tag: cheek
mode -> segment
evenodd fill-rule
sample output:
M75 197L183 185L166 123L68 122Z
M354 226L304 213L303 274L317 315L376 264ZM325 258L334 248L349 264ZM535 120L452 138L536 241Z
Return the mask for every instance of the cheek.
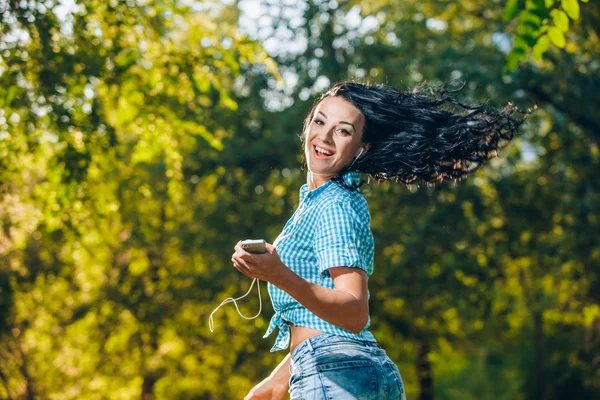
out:
M307 146L308 146L310 142L311 142L315 135L313 131L312 133L309 129L309 131L305 132L303 137L304 145Z
M353 138L343 138L345 139L341 140L337 143L337 147L339 154L344 156L345 157L349 157L353 154L355 154L354 150L353 149L357 148L352 139Z

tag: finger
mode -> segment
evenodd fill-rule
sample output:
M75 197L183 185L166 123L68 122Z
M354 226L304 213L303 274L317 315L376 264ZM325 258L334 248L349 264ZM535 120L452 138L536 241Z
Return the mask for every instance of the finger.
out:
M234 251L235 249L236 253L242 252L244 251L241 245L241 241L238 241L236 245L234 247Z
M248 261L252 260L254 255L244 250L239 251L241 252L235 253L242 259Z
M248 268L247 262L238 254L236 252L232 257L233 261L234 260L243 266L243 267Z
M253 261L252 257L249 258L244 256L237 253L233 253L232 257L232 261L235 258L241 264L245 267L248 268L249 264L252 263L253 263Z
M247 262L251 262L254 258L255 255L251 253L245 252L244 253L239 255L241 259L245 260Z
M245 255L251 257L251 253L248 252L241 247L241 241L239 241L234 248L236 253L241 256Z
M235 254L240 258L245 261L249 261L252 260L253 256L254 255L240 248L236 252Z
M276 247L269 243L266 243L265 247L266 251L266 252L271 254L276 253Z
M240 272L246 276L251 277L247 271L247 270L242 267L242 265L241 267L237 261L233 261L233 266Z
M232 258L234 261L248 273L250 273L250 269L247 263L237 255L234 255Z

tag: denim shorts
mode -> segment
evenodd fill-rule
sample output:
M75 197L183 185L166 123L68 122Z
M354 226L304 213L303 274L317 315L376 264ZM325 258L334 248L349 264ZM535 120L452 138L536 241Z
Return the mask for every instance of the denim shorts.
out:
M382 348L375 342L343 337L327 333L321 333L302 341L291 354L289 390L291 400L315 400L388 399L406 400L403 382L398 369Z

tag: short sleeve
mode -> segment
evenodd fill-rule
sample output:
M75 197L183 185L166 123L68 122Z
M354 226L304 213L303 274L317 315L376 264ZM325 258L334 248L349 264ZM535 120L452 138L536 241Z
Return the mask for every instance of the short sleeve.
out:
M367 271L369 267L365 261L364 257L365 251L362 247L366 245L365 241L361 239L365 223L368 225L369 221L361 221L357 214L350 205L342 202L335 201L325 205L323 210L321 210L316 231L314 246L320 274L329 274L328 269L332 267L344 266L360 268Z

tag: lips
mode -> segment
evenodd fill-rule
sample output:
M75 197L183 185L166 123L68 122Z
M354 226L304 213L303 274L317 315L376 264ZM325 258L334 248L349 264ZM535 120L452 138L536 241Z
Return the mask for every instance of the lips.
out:
M320 146L318 146L319 148L327 151L332 153L331 155L327 155L323 153L318 152L316 149L317 146L313 146L313 150L314 156L318 159L327 159L333 157L334 153L334 152L328 149L326 149Z

